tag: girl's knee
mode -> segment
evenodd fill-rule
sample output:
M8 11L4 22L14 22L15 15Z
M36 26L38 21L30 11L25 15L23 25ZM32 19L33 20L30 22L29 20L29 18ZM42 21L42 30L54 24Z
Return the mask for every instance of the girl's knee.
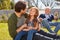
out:
M29 32L33 33L37 31L35 30L30 30Z

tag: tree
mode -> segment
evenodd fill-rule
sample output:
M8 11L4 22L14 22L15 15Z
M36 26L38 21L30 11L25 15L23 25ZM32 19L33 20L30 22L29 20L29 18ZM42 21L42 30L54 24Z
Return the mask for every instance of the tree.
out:
M47 7L48 6L52 8L55 6L56 6L55 1L56 0L41 0L42 3Z
M28 2L28 6L35 6L39 8L40 9L44 7L47 7L48 6L52 8L55 6L58 6L55 4L55 0L24 0Z
M24 0L28 2L28 6L31 6L29 7L34 6L38 7L38 0Z
M56 0L56 1L60 1L60 0Z
M14 2L12 1L11 0L10 5L11 9L14 9Z
M0 0L0 5L1 3L0 8L0 10L5 9L9 10L10 8L10 0Z
M0 9L1 11L2 3L4 1L0 0Z

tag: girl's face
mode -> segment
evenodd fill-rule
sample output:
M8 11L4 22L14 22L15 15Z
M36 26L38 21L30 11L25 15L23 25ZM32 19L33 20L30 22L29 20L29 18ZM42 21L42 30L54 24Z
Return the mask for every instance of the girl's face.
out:
M33 16L36 14L36 9L32 8L31 10L30 8L30 15Z

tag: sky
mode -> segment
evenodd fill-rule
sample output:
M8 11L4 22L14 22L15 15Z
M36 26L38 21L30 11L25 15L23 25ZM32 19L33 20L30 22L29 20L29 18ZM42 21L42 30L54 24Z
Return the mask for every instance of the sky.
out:
M45 8L44 4L41 4L43 3L39 0L38 3L38 8L44 9ZM20 0L13 0L15 1L15 3ZM44 0L42 1L46 2ZM55 0L51 0L53 1ZM50 4L50 3L49 2L49 4ZM41 5L42 5L42 6L41 7ZM53 4L53 6L54 6L54 5Z
M16 2L20 0L15 0L15 2Z
M15 3L18 1L20 0L15 0Z

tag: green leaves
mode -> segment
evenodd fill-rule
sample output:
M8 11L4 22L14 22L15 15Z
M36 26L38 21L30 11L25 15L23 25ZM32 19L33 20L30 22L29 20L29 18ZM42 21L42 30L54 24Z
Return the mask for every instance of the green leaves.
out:
M0 0L0 10L4 9L5 10L9 10L10 8L10 0Z

